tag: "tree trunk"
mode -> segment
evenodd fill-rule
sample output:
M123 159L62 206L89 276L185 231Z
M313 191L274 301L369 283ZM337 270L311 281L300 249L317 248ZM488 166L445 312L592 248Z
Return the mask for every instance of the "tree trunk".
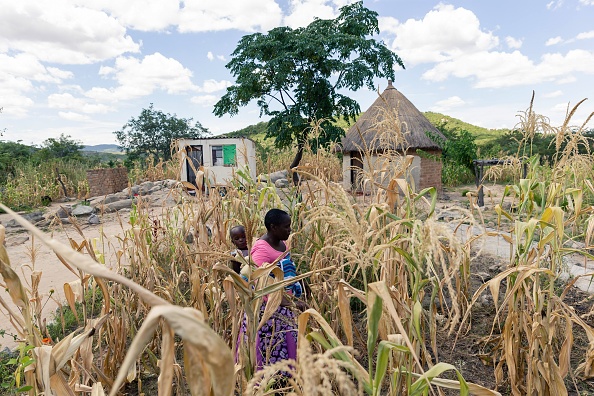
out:
M290 166L291 171L292 170L298 166L303 156L304 148L305 143L304 140L299 140L297 148L297 152ZM292 172L292 177L294 185L297 186L299 185L299 176L297 172Z

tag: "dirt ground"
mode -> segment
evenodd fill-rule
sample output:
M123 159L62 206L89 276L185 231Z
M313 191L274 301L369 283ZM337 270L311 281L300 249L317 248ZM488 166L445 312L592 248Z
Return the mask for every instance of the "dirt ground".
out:
M64 284L79 279L78 274L72 272L64 266L50 248L31 237L29 233L20 228L8 227L6 231L6 247L11 266L26 283L25 288L31 289L31 272L40 270L42 274L38 288L43 307L42 318L48 321L52 320L59 305L65 304L64 289ZM73 224L65 224L55 220L51 225L41 228L56 240L71 247L71 240L79 244L86 240L97 243L96 249L105 255L105 262L108 266L117 264L116 253L119 247L118 239L131 227L129 223L130 209L125 209L115 213L106 213L99 216L101 220L100 224L88 224L86 216L78 219L77 223L84 236L84 238ZM4 308L0 308L0 329L6 330L4 337L0 337L0 348L13 348L17 345L13 339L14 329ZM59 210L62 205L71 205L78 202L56 202L43 209L45 218L48 219ZM18 312L5 288L1 285L0 296L14 312ZM0 223L6 225L13 217L7 214L0 214Z

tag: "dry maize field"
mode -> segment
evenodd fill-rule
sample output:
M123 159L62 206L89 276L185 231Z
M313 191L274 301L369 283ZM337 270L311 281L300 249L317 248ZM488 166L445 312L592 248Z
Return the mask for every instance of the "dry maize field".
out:
M594 390L594 330L590 300L573 289L575 278L561 282L565 256L574 253L590 260L594 227L593 155L579 153L585 127L570 128L573 109L562 126L552 127L544 117L535 114L531 107L521 114L519 127L524 133L523 147L528 147L535 133L554 133L558 150L553 167L540 167L538 159L520 155L508 158L503 166L493 167L487 176L492 180L509 173L517 180L504 188L512 205L496 204L497 230L467 236L463 243L454 231L461 223L484 229L483 213L468 193L468 206L455 209L461 215L450 223L438 220L438 191L432 188L417 192L407 181L408 157L387 149L360 181L368 194L357 199L314 167L297 168L303 183L287 192L249 178L249 172L239 170L224 195L189 196L181 183L171 191L178 204L162 208L158 216L150 214L141 198L130 216L130 227L115 244L116 262L106 263L101 244L92 244L81 231L67 247L13 214L26 229L55 252L62 264L77 275L76 291L66 295L70 303L77 299L83 306L79 329L59 340L48 339L46 324L41 318L43 299L36 290L40 279L23 279L12 266L7 250L0 243L0 274L16 310L0 300L18 334L20 352L16 386L29 395L116 395L120 394L171 395L442 395L548 395L591 394ZM298 349L296 362L283 360L256 370L255 334L280 304L287 282L275 264L254 267L246 281L231 269L229 229L239 223L245 227L249 246L265 232L263 217L270 208L282 208L291 215L293 231L290 240L299 278L307 285L302 309L297 312ZM488 280L475 276L481 264L477 251L471 247L487 234L504 238L512 247L509 260ZM388 145L404 137L396 116L379 143ZM82 296L99 296L100 307L90 307ZM527 177L520 179L522 162L530 162Z

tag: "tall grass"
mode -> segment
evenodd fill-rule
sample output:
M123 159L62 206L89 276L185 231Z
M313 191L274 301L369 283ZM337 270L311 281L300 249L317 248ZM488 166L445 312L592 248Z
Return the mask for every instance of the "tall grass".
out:
M37 164L27 161L15 164L13 173L8 176L5 184L0 187L0 201L6 205L17 210L29 209L42 206L46 201L48 197L54 200L64 196L72 196L83 198L87 195L88 189L86 174L87 164L77 160L66 160L55 159ZM58 181L58 176L61 182Z

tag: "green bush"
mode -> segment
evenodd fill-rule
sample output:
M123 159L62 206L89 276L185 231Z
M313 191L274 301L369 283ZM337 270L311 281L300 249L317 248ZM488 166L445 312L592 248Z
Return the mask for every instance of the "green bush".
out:
M442 169L442 183L446 186L451 187L455 187L461 185L473 183L475 182L475 177L474 172L467 167L463 165L452 162L444 162Z
M47 330L52 340L56 341L63 338L78 328L84 326L83 319L83 306L81 303L77 302L75 306L78 317L78 321L69 305L64 305L56 310L53 321L47 324ZM87 308L88 318L93 318L99 316L101 309L103 300L103 296L100 290L96 289L89 289L85 295L85 303Z

